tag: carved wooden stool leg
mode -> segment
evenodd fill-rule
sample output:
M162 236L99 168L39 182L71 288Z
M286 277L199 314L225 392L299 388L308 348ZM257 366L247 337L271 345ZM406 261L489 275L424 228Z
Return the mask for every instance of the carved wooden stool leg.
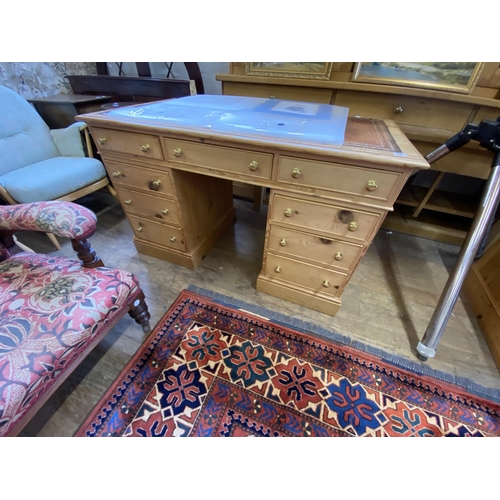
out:
M139 324L142 326L144 333L149 333L151 330L149 321L151 316L146 303L144 294L141 289L139 294L130 305L129 315Z

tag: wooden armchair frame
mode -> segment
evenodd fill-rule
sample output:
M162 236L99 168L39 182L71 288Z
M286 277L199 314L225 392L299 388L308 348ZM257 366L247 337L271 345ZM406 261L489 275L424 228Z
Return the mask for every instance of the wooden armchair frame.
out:
M118 201L118 196L116 191L113 187L108 176L107 176L97 182L89 185L84 188L75 191L53 201L68 201L70 202L76 200L101 189L106 188ZM80 131L84 131L84 135L87 152L89 158L95 158L93 151L91 139L87 124L82 124ZM15 200L4 187L0 185L0 196L11 205L16 205L21 202ZM46 233L51 241L58 250L62 249L55 235L51 233Z

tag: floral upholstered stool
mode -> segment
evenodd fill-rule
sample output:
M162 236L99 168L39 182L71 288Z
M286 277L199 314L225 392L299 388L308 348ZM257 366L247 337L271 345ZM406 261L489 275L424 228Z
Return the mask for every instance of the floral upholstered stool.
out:
M29 204L0 207L0 436L16 435L76 367L127 312L148 332L150 316L139 283L133 274L123 270L104 266L86 240L96 229L96 216L89 210L70 202L40 202ZM21 230L51 232L58 236L70 238L80 260L26 252L13 254L14 242L11 234Z

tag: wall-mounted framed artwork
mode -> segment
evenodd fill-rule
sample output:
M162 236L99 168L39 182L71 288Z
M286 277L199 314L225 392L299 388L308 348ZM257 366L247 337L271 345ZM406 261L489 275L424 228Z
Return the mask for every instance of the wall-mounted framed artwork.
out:
M332 68L332 62L251 62L246 63L245 74L252 76L277 77L316 79L329 80Z
M483 67L483 63L477 62L359 62L354 65L353 81L359 82L414 87L463 93L469 93L474 87Z

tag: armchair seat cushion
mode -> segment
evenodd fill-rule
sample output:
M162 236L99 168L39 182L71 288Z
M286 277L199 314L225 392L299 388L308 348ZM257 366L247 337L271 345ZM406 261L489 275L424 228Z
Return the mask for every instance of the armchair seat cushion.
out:
M44 394L60 384L114 324L123 316L124 307L134 301L137 294L141 293L138 282L132 274L120 269L101 267L92 269L84 268L78 260L31 253L20 253L0 263L0 377L0 436L7 434L12 427L29 412L33 414L44 401Z
M0 183L18 203L28 203L38 201L47 201L60 198L74 191L81 189L102 179L107 175L102 163L98 159L82 157L66 157L58 156L11 171L0 176ZM68 177L68 172L74 174Z

